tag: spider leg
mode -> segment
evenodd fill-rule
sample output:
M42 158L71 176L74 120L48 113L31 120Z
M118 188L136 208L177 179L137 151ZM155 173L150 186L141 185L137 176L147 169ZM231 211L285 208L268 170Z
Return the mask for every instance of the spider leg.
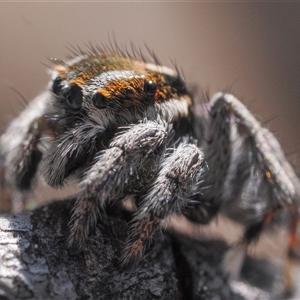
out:
M266 212L261 221L252 224L247 226L245 230L243 238L237 246L228 250L223 259L222 265L224 270L229 274L232 279L235 279L239 277L240 273L248 247L252 243L257 241L261 234L268 225L273 221L275 216L280 212L280 208L273 208ZM295 282L293 276L294 269L296 262L297 257L295 253L295 249L298 243L298 236L297 232L299 220L299 213L297 207L293 206L288 208L289 212L290 220L288 228L288 240L287 255L285 263L284 272L284 287L283 296L287 296L292 294L295 289Z
M221 99L224 106L229 106L231 111L233 123L230 129L235 130L236 142L232 144L232 155L230 165L227 171L224 185L222 211L230 217L234 219L239 219L230 212L232 206L235 206L235 211L246 207L250 208L244 216L249 216L243 220L238 220L246 225L243 242L245 251L248 244L258 239L259 236L265 227L273 220L275 215L282 209L287 209L291 217L291 222L289 230L290 241L288 247L288 260L286 270L286 290L291 290L293 285L291 281L290 268L292 264L293 253L297 243L297 228L299 220L300 192L300 182L296 174L291 165L288 161L279 143L273 134L267 129L262 126L245 106L237 99L234 96L226 94L218 94L213 99ZM246 170L241 177L239 171L243 167ZM225 255L224 265L228 265L226 261L230 255ZM249 213L252 208L252 215ZM240 188L236 188L237 184Z
M47 121L44 115L47 111L47 106L52 99L50 92L44 92L33 100L27 108L22 112L20 116L13 121L1 138L1 150L5 158L4 166L5 165L7 181L19 189L29 189L32 177L35 175L38 164L42 156L42 152L39 147L40 139L48 127Z
M143 200L141 205L133 220L133 224L130 231L122 257L122 261L123 265L127 265L132 260L142 255L146 243L158 228L162 225L162 221L176 212L180 212L186 208L193 197L200 192L200 184L205 167L204 156L197 146L191 144L181 143L177 149L170 155L165 158L160 171L157 177L149 189Z
M293 210L291 206L290 213L290 218L291 216L289 227L289 232L288 253L287 260L285 266L285 271L284 275L285 283L285 291L284 291L286 295L290 295L295 289L295 282L292 275L293 273L296 262L296 258L298 258L295 252L296 246L298 245L299 241L298 235L299 215L299 209L295 206Z
M69 225L70 231L67 244L71 254L76 254L82 250L90 229L95 226L100 210L104 211L106 205L117 201L124 198L127 194L138 193L143 193L143 189L147 187L157 172L160 158L164 151L167 139L170 129L163 126L155 122L148 122L130 126L124 131L118 134L111 142L108 149L101 152L95 159L95 163L87 172L84 179L80 185L81 190L77 196L76 203L72 213L72 217Z
M203 147L203 151L205 154L205 158L208 168L203 177L203 188L201 194L197 195L194 200L182 213L191 221L196 223L205 224L209 223L213 217L215 217L219 211L222 204L223 186L230 163L232 153L231 148L230 136L231 132L231 109L229 105L225 105L221 95L220 97L215 99L211 105L208 124L206 129L205 144Z
M239 278L241 269L242 268L247 251L249 245L254 242L258 240L261 234L266 227L266 226L270 224L279 210L275 208L266 212L261 221L259 221L246 226L243 237L239 243L225 253L222 263L223 270L231 277L229 278L235 279Z
M48 141L41 139L46 135L50 136L54 134L54 127L44 115L52 108L48 104L52 102L52 95L48 92L44 92L33 100L25 110L10 125L2 136L0 141L1 149L1 154L3 157L3 165L6 183L11 193L15 194L19 191L29 190L31 187L32 181L36 173L39 164L43 155L44 148Z
M58 187L63 185L65 179L75 170L76 170L87 162L98 150L98 144L101 139L105 137L105 127L87 121L85 124L80 124L73 129L67 130L63 133L57 136L45 154L42 163L41 170L46 182L53 187Z
M287 206L290 204L294 204L299 207L300 205L300 181L292 167L288 161L279 143L273 134L267 129L261 126L261 125L246 107L237 99L231 95L225 95L225 97L223 96L224 105L228 105L231 107L232 115L234 115L236 120L239 133L244 132L249 139L252 149L252 154L257 160L260 165L261 171L265 176L272 187L274 194L281 206Z

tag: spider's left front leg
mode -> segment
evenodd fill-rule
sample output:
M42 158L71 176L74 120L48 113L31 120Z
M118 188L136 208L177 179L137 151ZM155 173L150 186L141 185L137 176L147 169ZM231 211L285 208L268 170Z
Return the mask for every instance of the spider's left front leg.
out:
M126 130L116 135L109 145L109 149L101 151L95 159L93 165L87 172L84 179L80 184L81 189L77 197L69 226L70 230L70 234L68 238L67 245L71 254L75 254L80 252L84 245L90 229L95 226L100 213L100 210L104 212L107 205L122 200L127 194L142 194L158 171L159 162L164 152L168 136L170 136L170 127L162 125L156 122L149 121L144 123L129 126Z
M149 189L133 221L129 236L127 240L122 259L122 263L126 265L136 258L141 256L147 242L159 227L163 225L162 221L176 212L180 213L193 201L193 197L200 192L200 185L202 178L203 171L205 170L204 156L197 146L193 144L182 143L174 152L167 156L162 164L162 167L157 177Z
M1 167L2 171L1 178L3 188L8 190L7 194L1 196L11 197L12 207L12 211L17 211L23 208L24 202L26 198L26 193L32 189L34 178L36 177L38 168L48 142L47 138L55 135L55 124L44 115L52 114L53 108L52 109L53 95L49 91L45 91L34 99L18 117L14 119L4 133L0 138L0 143Z

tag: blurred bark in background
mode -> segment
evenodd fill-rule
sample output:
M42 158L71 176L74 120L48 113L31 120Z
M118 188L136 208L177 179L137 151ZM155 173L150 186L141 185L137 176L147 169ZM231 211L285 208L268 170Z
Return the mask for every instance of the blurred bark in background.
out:
M278 298L282 289L282 269L276 267L265 260L256 260L248 258L242 271L242 281L234 281L230 283L220 267L222 257L227 248L224 242L214 240L198 241L174 234L156 234L155 241L139 264L128 270L121 268L120 263L120 255L126 238L128 227L123 217L111 216L100 222L90 236L82 253L76 256L70 256L67 252L65 245L65 238L70 209L74 204L72 200L65 200L52 203L33 211L26 211L16 215L0 215L0 298L4 300L27 299L138 299L188 300L195 299L224 299L240 300L269 299Z

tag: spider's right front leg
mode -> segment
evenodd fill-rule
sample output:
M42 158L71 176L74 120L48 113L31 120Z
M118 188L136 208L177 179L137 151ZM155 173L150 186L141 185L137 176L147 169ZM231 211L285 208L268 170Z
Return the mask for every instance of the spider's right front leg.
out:
M80 184L81 190L77 196L70 223L70 234L68 238L67 245L71 254L78 254L82 249L90 229L96 225L100 210L104 210L105 206L118 200L122 200L126 195L131 193L140 194L148 187L158 170L160 157L164 152L168 135L170 130L155 122L146 122L128 127L127 129L116 136L111 142L108 149L100 152L95 159L92 167L87 172L84 179Z

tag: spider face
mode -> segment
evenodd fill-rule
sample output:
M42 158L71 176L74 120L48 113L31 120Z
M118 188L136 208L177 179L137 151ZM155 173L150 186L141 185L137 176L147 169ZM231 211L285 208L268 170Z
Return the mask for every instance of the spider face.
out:
M52 120L57 124L53 144L46 152L42 164L42 171L48 184L55 187L62 185L66 177L77 171L81 171L86 168L97 153L109 146L110 141L120 129L120 127L138 123L145 118L149 121L156 121L158 116L168 123L176 123L177 127L181 125L183 119L190 118L191 99L183 82L175 72L167 68L129 58L123 57L116 54L98 54L92 55L82 55L64 64L55 65L52 74L53 79L50 88L53 95L52 106L57 108L51 115L49 113L47 121Z
M51 187L61 187L70 175L79 179L79 188L69 227L70 233L67 239L67 246L72 255L82 251L90 230L97 222L100 211L105 211L106 205L122 205L122 200L129 195L134 195L138 207L123 255L123 264L142 254L145 244L166 218L175 213L183 214L193 222L208 223L220 212L245 225L244 243L248 244L258 236L265 226L281 208L287 208L291 214L289 253L295 246L300 196L300 182L275 137L259 123L246 107L232 95L221 93L215 95L210 102L202 105L201 113L195 113L199 107L188 91L181 77L171 69L118 53L107 53L94 50L86 54L82 53L68 62L60 61L53 66L49 89L32 101L22 114L13 121L1 138L1 147L7 183L12 190L29 190L38 171ZM204 128L199 135L199 128Z
M143 114L147 108L164 103L172 99L174 100L187 102L187 105L191 105L191 101L188 95L186 87L176 72L167 68L129 58L122 57L116 54L97 54L93 55L83 55L65 64L55 65L52 74L53 81L51 90L57 97L61 98L61 102L65 104L67 109L76 111L81 109L91 114L91 110L100 109L105 109L114 116L123 114L127 109L132 114Z

